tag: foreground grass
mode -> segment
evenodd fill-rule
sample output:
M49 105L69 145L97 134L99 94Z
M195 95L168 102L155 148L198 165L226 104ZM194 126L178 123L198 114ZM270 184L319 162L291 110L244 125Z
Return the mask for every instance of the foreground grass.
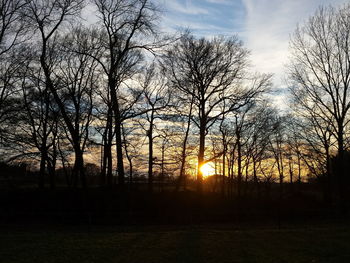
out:
M49 227L43 228L37 227L0 227L0 262L8 263L25 262L119 262L138 262L142 263L159 262L278 262L350 262L350 227L341 226L298 227L279 229L263 229L259 228L239 230L229 226L219 227L211 226L189 227L139 227L135 228L105 227L92 228L82 227L73 228Z

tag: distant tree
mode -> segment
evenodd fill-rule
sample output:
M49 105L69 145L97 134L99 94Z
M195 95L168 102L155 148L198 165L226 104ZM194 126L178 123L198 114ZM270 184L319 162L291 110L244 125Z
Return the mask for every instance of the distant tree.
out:
M242 194L243 173L244 157L249 157L244 155L244 147L248 140L249 139L245 136L245 132L249 124L247 120L248 114L253 106L252 102L248 104L235 111L233 125L233 131L235 143L235 151L230 154L237 154L237 162L236 191L239 198ZM248 164L246 161L245 163L248 168Z
M175 107L177 111L175 113L176 115L181 117L181 121L182 125L181 125L184 130L180 130L185 134L182 136L180 136L181 144L180 149L181 147L180 160L180 168L179 175L176 186L176 191L178 191L182 184L185 188L186 172L186 162L189 154L188 147L188 142L190 138L191 126L191 121L193 116L194 100L194 96L182 98L181 94L174 98L176 98L177 103Z
M307 128L304 124L304 120L297 117L292 114L288 114L287 117L286 130L287 128L287 148L289 163L289 174L291 183L297 181L299 185L302 181L302 170L304 165L305 167L305 162L303 162L303 157L305 150L307 146L307 140L312 137L312 133L307 133ZM297 179L293 178L295 168L297 171Z
M157 120L161 119L165 119L166 109L168 107L171 100L171 96L170 91L165 84L164 77L157 71L155 64L151 64L144 74L144 78L142 82L143 98L140 102L145 108L142 110L145 112L143 116L146 122L145 125L142 125L143 129L146 130L148 141L148 180L149 190L152 191L153 185L153 171L154 157L153 153L154 151L153 145L155 137L160 136L155 132Z
M277 167L277 173L279 181L280 191L280 195L282 195L283 189L283 185L285 177L285 173L286 145L286 125L285 116L281 116L276 114L274 117L272 125L273 125L273 130L271 135L269 139L270 149L276 165Z
M252 181L260 194L259 180L260 180L259 166L264 160L268 155L270 138L272 134L273 130L273 120L276 113L266 100L261 100L263 101L256 102L248 113L246 127L244 134L246 141L244 146L246 155L249 155L252 173Z
M221 135L222 153L222 173L221 188L221 192L224 196L225 195L226 189L226 174L227 166L226 168L228 150L228 146L231 142L233 140L233 136L230 136L232 132L232 129L230 129L230 125L231 124L226 121L226 114L221 115L221 120L219 126L219 130ZM224 112L226 111L226 106L225 101L221 107L221 111Z
M142 149L145 140L141 133L140 129L139 124L137 121L133 120L123 124L122 128L123 134L123 143L124 147L125 155L128 161L129 167L129 184L132 185L134 181L134 163L136 162L140 162L140 158L143 154L141 149Z

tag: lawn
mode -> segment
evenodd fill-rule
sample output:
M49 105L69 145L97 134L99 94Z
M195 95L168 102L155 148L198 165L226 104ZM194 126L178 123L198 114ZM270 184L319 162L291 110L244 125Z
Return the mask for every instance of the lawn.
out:
M300 227L287 227L279 230L274 228L253 228L245 227L240 229L230 226L156 227L81 227L45 227L33 226L29 227L9 226L0 228L0 262L8 263L25 262L74 262L78 263L89 262L138 262L142 263L155 262L257 262L350 262L350 228L345 226L329 226Z

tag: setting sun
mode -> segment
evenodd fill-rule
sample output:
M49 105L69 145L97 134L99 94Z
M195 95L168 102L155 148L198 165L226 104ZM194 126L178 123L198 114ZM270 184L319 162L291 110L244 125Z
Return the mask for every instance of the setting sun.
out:
M215 170L213 166L213 163L206 163L202 165L200 169L203 174L204 177L207 177L215 174Z

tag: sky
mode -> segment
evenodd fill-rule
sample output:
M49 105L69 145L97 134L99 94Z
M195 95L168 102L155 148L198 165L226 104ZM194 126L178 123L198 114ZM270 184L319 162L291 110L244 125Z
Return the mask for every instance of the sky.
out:
M327 6L331 4L336 7L348 2L348 0L155 0L161 6L164 11L162 26L164 31L174 31L186 29L190 29L195 35L209 37L220 35L228 36L237 35L243 42L245 47L249 49L251 53L250 60L256 71L264 73L270 73L274 74L273 84L282 88L285 86L285 66L288 61L288 51L290 35L293 33L298 23L303 24L317 9L321 5Z
M244 45L250 52L250 61L254 71L273 74L273 81L274 87L282 92L273 96L276 104L281 106L286 105L283 91L286 86L286 66L288 62L289 52L289 39L295 30L298 23L303 24L317 9L321 5L326 6L330 5L337 7L350 2L349 0L151 0L157 4L162 11L161 25L162 31L171 33L189 29L193 34L210 38L217 35L230 36L237 35L239 39L243 41ZM91 6L88 6L83 15L91 23L96 20L95 11Z

